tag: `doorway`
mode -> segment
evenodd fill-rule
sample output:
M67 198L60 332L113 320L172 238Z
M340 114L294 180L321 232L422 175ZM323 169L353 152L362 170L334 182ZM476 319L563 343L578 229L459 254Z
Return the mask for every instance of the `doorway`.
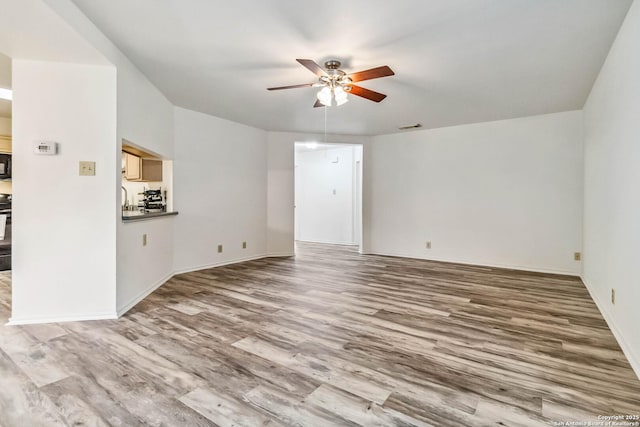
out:
M294 235L296 242L307 242L358 246L361 251L362 239L362 145L327 143L304 143L296 142L295 147L295 224Z
M12 264L12 235L11 231L12 225L12 211L11 204L13 195L11 170L12 162L12 67L11 58L0 53L0 271L6 271L11 270Z

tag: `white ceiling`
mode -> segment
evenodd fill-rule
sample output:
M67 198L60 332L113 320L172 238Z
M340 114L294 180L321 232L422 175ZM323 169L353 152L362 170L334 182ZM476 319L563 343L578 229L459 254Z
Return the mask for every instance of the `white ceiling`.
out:
M176 105L269 130L323 133L325 120L323 108L312 108L316 89L308 88L268 92L265 87L315 82L314 75L294 61L298 58L311 58L319 63L332 58L342 60L345 71L356 71L388 64L397 75L360 84L389 96L380 105L351 95L350 103L327 109L327 132L371 135L397 132L399 126L417 123L430 128L577 109L581 109L632 0L379 0L324 1L260 0L237 0L230 2L203 0L74 0L78 6L149 78Z
M29 59L43 61L66 62L86 64L106 65L110 64L102 54L86 39L80 36L76 30L60 15L60 10L66 9L66 5L73 5L73 3L67 3L56 0L0 0L0 52L14 59ZM49 3L55 3L57 7L56 12Z

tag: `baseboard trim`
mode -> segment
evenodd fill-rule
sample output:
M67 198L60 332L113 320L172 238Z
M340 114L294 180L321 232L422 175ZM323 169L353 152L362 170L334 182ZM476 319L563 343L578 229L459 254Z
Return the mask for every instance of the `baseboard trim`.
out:
M81 321L102 320L113 320L119 317L117 313L104 313L100 314L83 314L71 316L51 317L17 319L9 318L6 324L8 326L25 325L36 324L57 323Z
M132 299L122 307L117 309L117 314L118 318L125 314L125 313L131 309L149 295L173 277L175 273L170 273L165 276L156 282L148 288L140 293Z
M373 250L369 250L362 254L375 255L397 257L433 261L468 265L482 267L497 268L522 271L538 273L552 274L568 276L579 277L579 273L570 271L524 266L519 265L499 264L494 264L480 263L463 259L457 259L434 257L422 257L411 254L406 254L390 252L384 252Z
M602 303L597 297L594 289L585 278L581 274L580 278L584 284L594 302L614 336L636 375L640 380L640 357L634 353L633 349L627 343L624 338L624 337L614 322L613 317L608 311L604 309L604 305Z
M7 326L35 324L55 323L77 321L100 320L112 320L117 319L122 316L140 302L176 275L196 271L249 261L271 257L285 257L294 256L294 253L275 253L271 254L262 254L230 260L218 263L209 264L185 269L170 273L157 281L121 307L114 313L92 314L87 314L71 316L16 319L10 318L6 324Z
M219 267L232 264L256 260L271 256L272 255L266 254L260 254L251 256L224 261L220 262L191 267L185 269L181 269L174 272L174 275L182 274L201 270Z
M312 240L303 240L299 239L295 241L298 241L304 243L308 243L329 244L335 245L350 246L358 246L358 244L353 242L337 241L332 241Z
M295 252L284 252L280 253L270 253L266 255L264 256L268 258L286 257L290 257L295 256Z
M123 307L117 310L117 316L120 317L161 286L175 276L181 274L233 264L271 257L276 257L293 256L293 253L285 253L281 254L262 254L229 260L222 262L209 264L178 270L165 276L134 298Z

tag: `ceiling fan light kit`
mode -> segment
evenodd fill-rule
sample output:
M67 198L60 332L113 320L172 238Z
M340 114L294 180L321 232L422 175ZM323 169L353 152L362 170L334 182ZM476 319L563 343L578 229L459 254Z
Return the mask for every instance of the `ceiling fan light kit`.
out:
M320 103L325 106L331 106L332 98L332 92L330 88L328 87L323 87L317 94L317 98Z
M337 106L342 105L348 101L347 91L343 87L339 86L332 88L325 86L317 94L317 98L320 103L325 106L331 106L334 99Z
M338 106L342 105L347 102L348 102L347 92L344 88L339 86L334 89L334 98Z
M394 72L387 66L383 66L363 71L350 74L349 75L340 69L341 62L337 60L332 60L326 61L324 69L310 59L297 59L297 61L318 76L318 82L305 84L276 87L268 88L268 90L277 90L307 87L314 87L321 88L316 95L317 100L313 107L332 106L334 101L337 106L345 104L348 100L348 93L376 102L379 102L386 98L386 95L358 86L352 83L356 82L394 75Z

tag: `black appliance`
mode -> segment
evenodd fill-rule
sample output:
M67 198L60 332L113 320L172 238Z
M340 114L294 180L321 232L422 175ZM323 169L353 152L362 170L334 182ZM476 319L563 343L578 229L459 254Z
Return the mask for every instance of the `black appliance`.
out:
M0 215L7 215L5 228L4 239L0 240L0 271L11 269L11 255L12 249L11 226L11 208L12 194L4 194L0 193Z
M163 199L162 190L146 190L142 193L143 197L143 200L139 202L138 207L143 209L147 212L162 212L166 210L166 206Z
M9 154L0 154L0 179L10 179L11 177L11 155Z

